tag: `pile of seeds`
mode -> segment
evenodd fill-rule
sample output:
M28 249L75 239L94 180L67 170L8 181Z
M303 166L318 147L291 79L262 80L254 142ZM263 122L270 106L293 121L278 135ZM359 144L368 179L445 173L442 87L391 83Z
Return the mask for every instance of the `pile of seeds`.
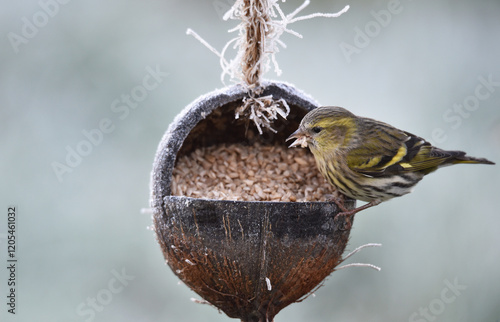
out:
M317 169L313 155L306 149L295 148L290 149L282 145L274 145L270 146L257 144L250 146L235 144L229 145L223 144L215 146L199 148L188 155L181 157L173 170L172 183L172 194L198 198L227 200L262 201L301 201L324 201L334 194L334 189L322 176Z

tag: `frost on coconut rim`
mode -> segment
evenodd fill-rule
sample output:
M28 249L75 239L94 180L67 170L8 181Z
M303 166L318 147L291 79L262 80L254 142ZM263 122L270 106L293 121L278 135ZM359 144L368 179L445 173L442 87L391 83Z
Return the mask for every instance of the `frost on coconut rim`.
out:
M342 10L336 13L317 13L296 17L296 15L309 5L311 1L307 0L292 13L285 15L278 4L279 0L260 1L256 0L237 0L231 9L223 16L224 20L232 19L242 21L234 28L228 32L239 32L237 36L227 42L220 53L191 29L186 30L188 35L192 35L219 57L222 70L221 80L224 84L226 74L232 82L239 83L247 90L248 97L244 98L242 105L234 111L236 120L241 116L253 121L260 134L264 133L261 128L266 128L276 133L270 124L280 116L285 119L291 110L284 99L275 100L272 96L259 96L263 91L261 84L261 76L271 69L271 63L274 67L274 71L279 77L282 72L277 63L276 55L279 51L279 47L286 48L285 43L279 39L285 32L301 38L301 34L287 27L288 25L298 21L319 17L335 18L348 11L349 5L345 6ZM226 59L227 51L231 47L237 52L233 59Z

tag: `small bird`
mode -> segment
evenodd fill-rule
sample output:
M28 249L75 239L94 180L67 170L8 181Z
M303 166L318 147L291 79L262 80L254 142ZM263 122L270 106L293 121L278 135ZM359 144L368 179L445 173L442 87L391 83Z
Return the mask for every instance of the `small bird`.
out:
M384 201L410 193L413 187L426 175L443 166L460 163L483 164L496 164L486 159L467 156L465 152L459 151L446 151L433 146L428 142L415 135L398 129L390 125L373 119L360 117L341 107L326 106L317 108L309 112L302 120L298 129L285 140L297 139L288 147L302 146L302 148L309 147L315 158L319 170L329 183L333 185L345 196L369 203L349 211L344 207L343 199L334 200L342 211L339 215L351 216L360 211L378 204Z

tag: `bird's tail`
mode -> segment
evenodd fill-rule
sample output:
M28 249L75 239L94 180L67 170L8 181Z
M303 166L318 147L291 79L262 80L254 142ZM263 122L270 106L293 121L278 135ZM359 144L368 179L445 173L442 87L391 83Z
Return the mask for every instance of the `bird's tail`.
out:
M489 164L494 165L495 163L485 158L479 158L468 156L467 156L465 152L459 151L446 151L452 153L450 154L455 154L451 160L450 159L451 163L456 164L460 163L479 164Z

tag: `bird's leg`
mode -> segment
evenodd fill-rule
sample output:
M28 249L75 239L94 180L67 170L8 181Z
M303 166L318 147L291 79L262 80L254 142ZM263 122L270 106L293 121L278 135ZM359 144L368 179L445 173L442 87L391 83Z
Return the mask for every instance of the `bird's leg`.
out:
M351 210L346 209L343 205L341 206L337 204L342 211L342 212L337 214L336 216L347 216L351 217L352 216L360 211L364 210L371 207L375 206L381 203L381 201L379 200L374 200L364 205Z
M345 197L343 194L339 194L339 198L333 195L327 195L327 200L332 201L334 202L341 211L341 212L336 215L335 218L339 216L346 216L347 222L345 229L349 229L351 226L351 220L352 216L361 211L366 209L377 205L381 203L381 201L379 200L375 200L368 203L362 206L350 210L346 208L344 203L345 199Z

